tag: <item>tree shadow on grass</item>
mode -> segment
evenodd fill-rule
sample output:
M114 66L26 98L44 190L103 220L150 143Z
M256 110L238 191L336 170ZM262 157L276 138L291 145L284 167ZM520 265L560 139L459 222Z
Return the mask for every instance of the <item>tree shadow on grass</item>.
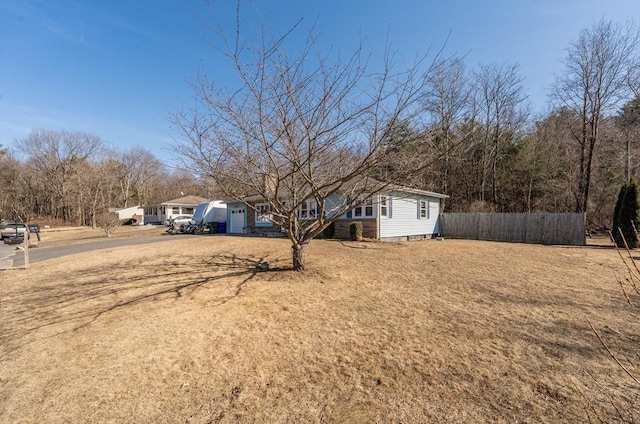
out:
M197 291L205 287L209 288L207 306L221 306L240 296L248 283L260 272L270 272L288 270L289 268L278 267L263 271L260 266L267 258L240 257L233 254L221 254L212 256L192 257L168 261L164 260L140 264L133 261L121 261L108 267L100 266L84 269L80 272L59 276L66 281L39 285L27 286L22 290L11 294L10 302L5 302L1 316L3 329L0 335L1 351L8 353L28 343L85 328L108 313L152 301L177 301L186 297L194 297Z
M515 341L521 341L530 346L539 347L544 355L559 360L569 356L577 355L583 358L596 358L600 353L600 348L592 341L590 329L586 321L560 316L554 316L554 312L561 311L582 311L588 308L600 308L613 315L617 312L613 306L597 305L591 304L584 300L572 298L568 295L553 295L524 289L520 292L509 290L503 290L485 285L476 285L474 289L479 298L494 305L497 310L504 311L507 315L502 318L494 318L504 320L504 333L499 336ZM547 311L549 315L544 315L541 311ZM540 316L536 322L535 316Z

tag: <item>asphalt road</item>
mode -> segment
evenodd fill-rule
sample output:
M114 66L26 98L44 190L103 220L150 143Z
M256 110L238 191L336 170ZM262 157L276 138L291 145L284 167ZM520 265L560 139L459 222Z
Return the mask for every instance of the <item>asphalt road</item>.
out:
M69 255L91 251L158 242L181 239L196 236L190 235L179 234L169 236L159 235L139 237L107 238L99 240L61 246L41 247L29 249L29 259L30 263L34 263L44 261ZM24 266L24 255L22 250L17 250L16 246L0 244L0 270L12 267L20 267Z

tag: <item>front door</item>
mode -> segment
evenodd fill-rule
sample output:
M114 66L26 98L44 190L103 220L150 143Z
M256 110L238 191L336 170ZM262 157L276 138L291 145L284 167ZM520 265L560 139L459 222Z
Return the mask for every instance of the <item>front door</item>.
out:
M236 206L231 208L230 209L230 224L229 233L244 233L245 221L245 215L246 215L244 206Z

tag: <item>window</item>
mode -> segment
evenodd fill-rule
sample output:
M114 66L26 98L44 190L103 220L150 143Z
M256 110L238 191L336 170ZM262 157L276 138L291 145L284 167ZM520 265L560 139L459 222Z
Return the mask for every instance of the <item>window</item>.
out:
M357 217L373 217L374 215L373 200L370 198L363 203L363 205L359 206L354 209L354 216Z
M428 219L428 206L427 201L423 200L419 200L419 218L422 219Z
M315 199L306 199L301 205L298 211L298 215L299 219L315 219L318 214L318 207L317 203Z
M272 226L272 222L269 220L272 219L272 214L270 214L270 205L266 203L261 204L256 204L255 219L255 224L259 226Z
M373 203L372 199L368 199L366 203L365 204L365 216L373 216Z
M194 208L192 207L184 207L182 211L183 214L189 214L193 215L194 213Z
M380 197L380 216L383 217L388 217L388 196L382 195Z
M180 214L180 207L172 207L172 214Z

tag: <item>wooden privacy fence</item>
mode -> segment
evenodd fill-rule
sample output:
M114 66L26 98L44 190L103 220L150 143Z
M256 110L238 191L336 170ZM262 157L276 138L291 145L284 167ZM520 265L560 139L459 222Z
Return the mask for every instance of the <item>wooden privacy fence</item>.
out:
M442 236L451 238L543 244L553 244L582 246L586 244L585 227L585 213L443 213L441 217L440 227Z

